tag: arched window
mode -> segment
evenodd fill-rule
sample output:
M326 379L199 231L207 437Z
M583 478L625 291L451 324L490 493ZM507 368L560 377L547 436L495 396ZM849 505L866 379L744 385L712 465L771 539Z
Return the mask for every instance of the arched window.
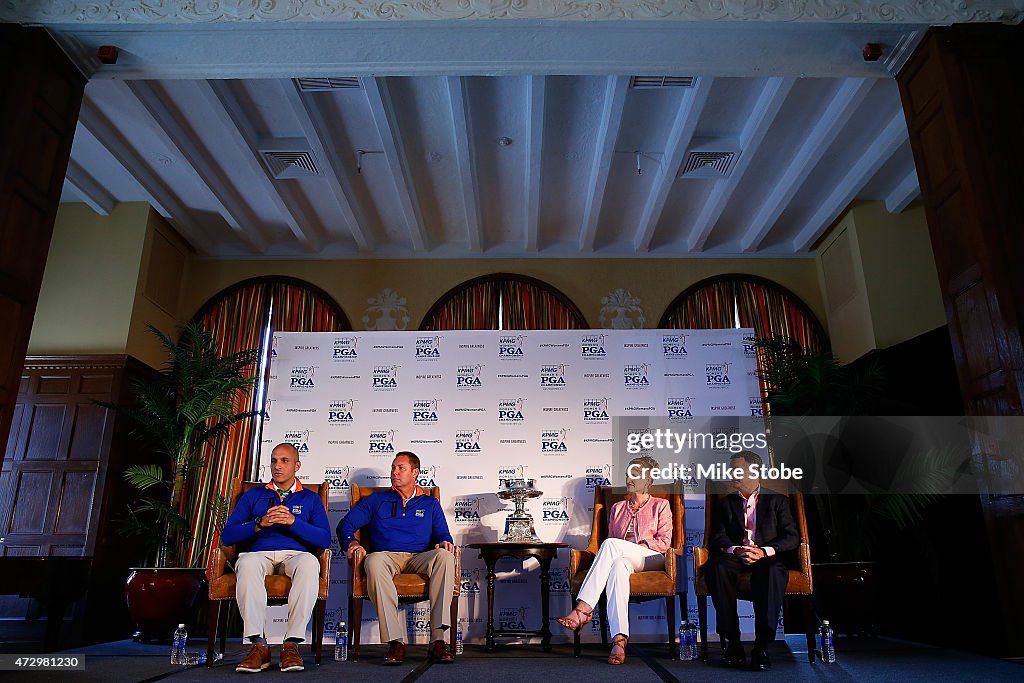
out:
M260 362L251 369L259 378L252 393L252 408L262 410L266 393L267 370L275 332L327 332L352 330L348 318L334 299L320 288L299 279L273 276L249 279L226 288L206 302L193 317L212 333L222 355L230 354L246 349L261 348ZM214 539L220 510L216 504L220 496L228 496L235 481L253 477L253 457L257 450L262 418L237 423L222 441L216 458L209 458L184 492L182 506L197 510L187 561L193 566L206 562L205 554Z
M659 328L694 329L713 329L747 327L754 328L756 338L788 337L808 351L826 351L830 345L824 329L811 310L801 299L784 287L764 278L742 274L729 274L706 279L691 286L674 299L663 314L659 323Z
M507 273L497 273L472 279L453 288L438 299L425 316L420 325L419 330L500 329L518 330L543 329L585 329L589 327L578 307L560 291L538 279Z

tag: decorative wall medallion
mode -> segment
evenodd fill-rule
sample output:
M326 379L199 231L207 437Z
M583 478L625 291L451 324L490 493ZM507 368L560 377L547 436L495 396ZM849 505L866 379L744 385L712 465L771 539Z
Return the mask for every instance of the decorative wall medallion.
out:
M364 329L381 331L396 330L406 330L410 319L406 305L406 298L386 287L380 292L368 299L368 307L362 318Z
M599 319L602 327L608 329L637 329L645 327L646 317L640 303L639 298L634 296L624 289L620 288L601 298L602 306L600 310Z

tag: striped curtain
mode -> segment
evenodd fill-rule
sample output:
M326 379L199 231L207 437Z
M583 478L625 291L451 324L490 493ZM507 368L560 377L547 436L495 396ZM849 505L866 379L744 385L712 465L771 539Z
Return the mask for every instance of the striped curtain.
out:
M750 327L754 329L756 338L766 339L770 337L787 337L793 340L806 351L817 352L827 349L828 343L819 327L808 317L795 300L784 292L753 281L738 280L734 283L741 327Z
M503 322L504 329L521 330L566 329L583 329L587 326L577 313L563 303L557 296L529 282L513 280L505 280L501 282Z
M735 327L735 315L733 283L729 281L718 281L694 291L675 307L668 315L665 327L677 329L726 329Z
M271 327L274 332L325 332L346 331L351 329L348 321L340 318L335 312L336 308L326 301L322 295L307 288L293 283L281 282L271 285L271 294L273 302L273 309L271 319Z
M433 317L420 327L424 330L471 330L476 329L497 330L499 326L498 306L499 296L499 287L496 281L483 281L475 284L456 293L433 312Z

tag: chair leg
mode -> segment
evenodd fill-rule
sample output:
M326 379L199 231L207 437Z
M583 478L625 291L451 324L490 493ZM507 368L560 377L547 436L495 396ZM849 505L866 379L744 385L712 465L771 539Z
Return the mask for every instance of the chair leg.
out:
M697 602L701 645L701 658L705 663L709 661L708 648L707 610L707 596L702 596L698 595L696 598Z
M358 661L360 654L360 639L362 608L362 598L349 597L349 612L350 622L349 627L350 631L351 655L352 661Z
M602 592L602 596L599 600L599 610L601 625L602 645L607 648L609 645L609 629L607 604L605 596Z
M210 600L208 607L208 627L207 650L207 667L212 667L214 662L214 645L216 638L222 600Z
M322 658L324 624L325 620L326 599L317 599L313 614L313 631L312 636L315 666L320 666Z
M669 650L669 659L673 658L676 654L676 645L674 623L676 619L675 614L675 603L676 597L673 595L665 598L667 611L667 623Z
M816 650L816 634L815 629L817 622L813 601L813 596L809 595L803 595L801 599L805 624L808 653L808 661L813 664L816 660L815 654Z
M231 608L235 601L228 602L227 609L221 610L221 614L219 626L220 640L220 651L222 655L226 653L226 636L232 621L232 617L237 610Z
M450 619L451 623L450 632L450 648L453 658L457 657L456 650L457 636L459 625L458 617L459 613L459 597L453 595L450 605Z

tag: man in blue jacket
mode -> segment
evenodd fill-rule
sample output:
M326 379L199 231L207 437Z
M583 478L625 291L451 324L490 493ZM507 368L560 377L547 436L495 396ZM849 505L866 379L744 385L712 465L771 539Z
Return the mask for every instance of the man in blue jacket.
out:
M392 578L399 573L414 573L428 575L432 642L429 653L433 661L449 663L455 659L444 641L445 631L451 627L449 612L455 581L455 547L440 503L416 484L420 469L420 459L413 453L404 450L396 455L391 468L392 489L374 493L358 502L338 525L337 532L342 547L346 547L349 561L367 552L353 536L357 530L368 526L370 551L364 561L368 593L378 613L381 641L390 644L384 664L401 664L404 660L407 636L405 623L399 618L397 589Z
M267 597L264 577L273 574L284 574L292 580L288 601L288 627L280 658L281 671L300 671L305 667L296 645L304 640L305 627L310 618L318 595L320 566L316 554L330 546L330 528L326 511L318 494L304 488L295 476L301 465L296 447L282 442L271 453L271 482L264 487L253 488L242 495L225 525L222 535L223 545L239 545L241 551L235 564L237 601L243 621L243 634L253 644L248 655L236 668L237 672L256 673L270 667L270 654L264 631Z

